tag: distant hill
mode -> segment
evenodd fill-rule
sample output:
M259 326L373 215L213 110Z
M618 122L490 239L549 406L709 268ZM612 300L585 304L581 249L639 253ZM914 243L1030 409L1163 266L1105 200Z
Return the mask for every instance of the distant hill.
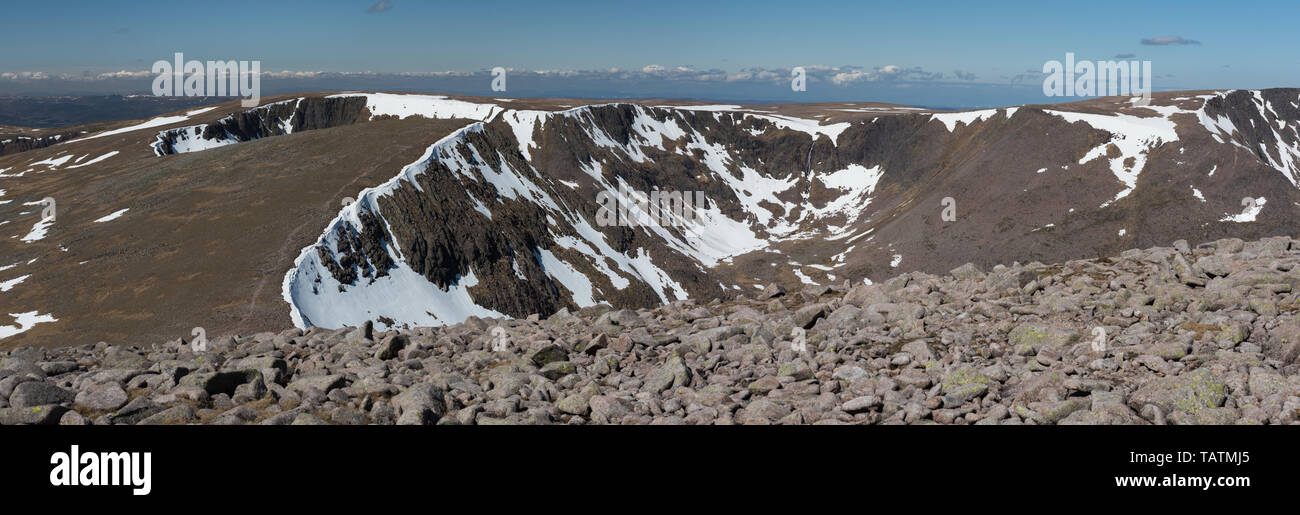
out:
M214 97L160 97L148 95L134 95L128 96L113 95L109 96L0 96L0 125L8 125L33 128L47 128L107 121L137 119L202 105L209 105L229 99Z

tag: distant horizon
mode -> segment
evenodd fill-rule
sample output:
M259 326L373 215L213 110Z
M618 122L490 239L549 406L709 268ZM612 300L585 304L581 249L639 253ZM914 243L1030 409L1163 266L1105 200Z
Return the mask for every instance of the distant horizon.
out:
M0 45L24 50L0 55L0 95L83 95L148 93L152 64L179 52L194 60L245 60L261 62L266 94L315 90L390 89L490 96L596 98L666 98L755 103L863 101L970 108L1068 102L1085 97L1048 97L1041 88L1045 63L1072 54L1091 61L1151 62L1153 91L1274 88L1300 85L1300 67L1291 49L1300 46L1300 36L1288 24L1300 15L1300 4L1268 4L1268 17L1225 17L1218 2L1194 0L1173 7L1103 0L1085 7L1012 0L989 6L955 2L921 5L889 5L833 0L795 5L770 1L700 3L671 0L653 5L619 5L581 0L546 6L513 0L491 5L426 3L406 0L333 0L263 3L235 0L221 7L181 3L161 12L151 3L74 0L65 5L34 4L9 14ZM509 88L503 93L490 90L489 69L510 69ZM791 71L807 70L807 90L792 91Z
M332 91L383 91L472 96L488 98L603 100L636 100L653 99L757 105L770 104L806 104L848 102L897 104L936 110L963 110L1038 104L1058 104L1087 100L1094 97L1043 97L1038 85L963 85L959 94L933 98L936 102L910 102L917 89L928 89L930 93L953 86L945 83L912 84L906 83L874 87L845 88L819 92L812 88L800 94L775 88L754 87L722 89L699 83L657 83L615 84L593 81L560 81L552 85L544 81L534 81L503 92L494 92L484 86L487 79L467 77L422 83L417 80L379 76L370 80L333 81L326 79L270 79L263 83L263 96ZM11 83L0 82L0 97L66 97L151 96L148 81L121 81L61 84L56 88L24 88ZM1183 91L1292 88L1297 86L1276 86L1257 88L1198 88L1156 89L1156 93ZM40 85L49 86L54 79L45 79Z

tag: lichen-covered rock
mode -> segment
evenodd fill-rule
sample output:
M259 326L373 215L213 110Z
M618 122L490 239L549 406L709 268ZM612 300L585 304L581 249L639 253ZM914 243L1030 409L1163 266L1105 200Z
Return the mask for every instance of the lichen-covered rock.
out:
M1198 417L1203 411L1223 406L1227 393L1227 387L1223 380L1206 368L1199 369L1176 376L1151 380L1132 394L1128 401L1129 406L1136 410L1148 405L1154 405L1167 415L1178 412Z
M950 396L962 403L981 396L988 392L993 381L970 365L965 365L946 375L941 382L941 393Z
M1036 354L1041 348L1059 348L1068 346L1076 342L1080 337L1079 333L1072 330L1038 324L1021 324L1012 330L1008 337L1017 354L1029 355Z
M71 401L75 397L73 393L55 385L44 381L29 381L16 385L8 400L9 405L15 408L23 408L59 404Z
M58 405L46 405L42 406L14 407L0 408L0 425L51 425L58 424L62 416L68 412L68 408Z
M673 356L645 381L644 390L654 393L658 393L673 387L685 386L690 380L691 374L684 361L680 356Z

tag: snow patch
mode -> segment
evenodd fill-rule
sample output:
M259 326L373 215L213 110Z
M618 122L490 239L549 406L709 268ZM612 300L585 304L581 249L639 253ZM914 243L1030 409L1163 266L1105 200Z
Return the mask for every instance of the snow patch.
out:
M120 153L115 150L90 160L83 163L73 165L68 167L69 169L73 169L91 165L96 163L101 162L114 156Z
M341 98L364 97L373 119L382 116L394 116L401 119L413 116L436 119L458 118L481 121L489 120L502 111L502 108L493 104L481 104L452 99L439 95L417 95L378 93L363 93L361 94L345 94L331 95L325 98Z
M15 286L21 283L31 275L23 275L16 278L6 281L0 282L0 292L7 292Z
M128 211L129 211L129 208L124 208L97 219L92 222L101 223L111 221L116 219L120 217Z
M584 275L579 272L571 265L561 260L550 251L545 249L539 249L537 252L538 262L549 276L572 292L572 301L580 307L586 307L596 305L591 281Z
M1219 220L1225 222L1246 223L1256 221L1256 217L1262 210L1266 202L1266 198L1256 198L1254 202L1244 208L1240 214L1226 216Z
M51 170L55 169L71 160L73 156L71 155L65 155L60 157L58 156L49 158L29 164L30 167L45 166Z
M209 108L190 112L183 116L157 117L141 123L134 125L104 132L76 140L78 142L91 140L104 137L116 135L143 129L152 128L169 125L186 121L191 116L205 112L213 108Z
M29 243L41 240L45 238L50 227L54 222L54 219L43 219L34 225L28 234L21 238L21 241Z
M1084 164L1098 158L1106 158L1109 146L1114 145L1119 151L1119 156L1108 160L1112 172L1125 187L1112 199L1099 206L1103 208L1114 202L1125 197L1135 189L1138 176L1145 167L1148 152L1159 145L1179 140L1174 123L1166 117L1153 117L1143 118L1123 114L1105 115L1048 110L1043 111L1049 114L1059 116L1069 123L1083 122L1097 129L1109 132L1112 136L1109 141L1103 143L1092 149L1079 160L1079 164ZM1132 159L1132 165L1124 164Z
M931 115L931 120L938 120L947 128L949 132L955 130L958 124L972 125L974 122L990 118L998 113L998 109L945 113L935 113Z
M794 268L793 273L799 278L802 283L814 285L817 284L812 278L802 273L802 271L798 268Z
M22 333L29 330L37 324L58 321L50 314L38 314L38 310L22 313L9 313L14 318L17 325L0 325L0 339Z

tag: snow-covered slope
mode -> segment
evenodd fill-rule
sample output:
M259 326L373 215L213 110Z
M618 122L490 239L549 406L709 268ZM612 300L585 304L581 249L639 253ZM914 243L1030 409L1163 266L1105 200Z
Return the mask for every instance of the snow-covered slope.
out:
M579 307L612 301L632 284L648 289L655 303L672 302L692 295L675 268L690 268L701 277L735 256L765 249L776 241L810 236L797 230L831 215L854 220L869 202L873 184L858 181L880 173L859 165L811 176L796 169L775 170L709 136L722 130L749 141L778 130L811 146L814 136L826 143L847 128L847 123L829 126L795 118L693 109L681 110L622 104L591 105L564 111L501 111L495 106L477 108L435 97L367 96L368 107L375 116L484 117L490 122L474 124L430 146L422 159L410 165L386 185L361 192L356 203L344 209L313 246L303 250L286 279L283 290L296 324L332 327L380 318L413 325L455 323L470 315L500 315L494 307L475 302L470 290L483 274L467 263L443 289L409 266L388 222L397 208L380 201L402 188L419 194L422 202L446 202L454 193L424 191L425 174L444 174L437 181L453 180L475 210L463 214L488 226L498 221L496 214L520 202L540 211L548 226L533 248L510 250L511 274L506 280L549 282L570 290L558 304ZM690 162L697 175L687 182L697 188L700 177L712 183L706 203L680 224L649 224L632 229L602 227L594 209L599 191L628 204L647 197L642 172L670 156ZM361 213L385 221L372 227L385 233L384 250L394 263L389 268L374 267L376 277L343 284L329 269L348 263L364 268L362 260L347 258L348 243L340 252L339 235L366 233ZM797 185L811 177L846 195L825 204L814 202ZM556 174L552 167L536 168L534 158L566 153L579 173ZM642 246L620 246L612 232L633 230ZM537 134L564 133L561 146L539 145ZM709 279L708 289L738 289L730 279ZM520 270L534 268L542 273L533 278ZM739 130L742 126L761 129L754 133Z
M815 121L740 110L735 106L651 107L627 104L591 105L565 111L515 110L436 97L363 94L372 116L454 117L483 120L429 147L425 155L384 186L362 192L357 203L344 209L313 246L303 249L282 289L297 325L335 327L379 319L383 325L456 323L468 316L526 315L528 311L490 297L510 282L541 283L544 290L560 292L558 298L531 306L542 312L601 303L626 304L629 284L650 292L638 302L663 303L698 295L724 295L765 279L758 273L735 273L734 260L742 256L794 254L800 246L830 248L813 264L782 257L801 282L872 279L842 269L853 269L852 251L886 253L889 273L897 273L910 242L873 240L881 219L899 206L896 194L885 205L875 199L882 179L889 175L890 160L842 147L881 129L878 120L824 125ZM1059 169L1101 167L1112 173L1115 191L1093 206L1103 210L1133 193L1154 149L1179 144L1178 120L1207 117L1203 110L1178 103L1103 114L1055 109L1034 111L1108 136ZM427 246L417 230L393 229L393 217L404 218L434 202L467 205L460 215L487 231L502 230L503 212L514 214L521 203L545 221L545 231L527 235L528 248L505 247L494 260L455 259L451 275L408 263L403 249ZM602 227L594 208L598 192L632 203L653 189L703 189L708 202L686 226ZM1020 108L913 116L915 123L936 138L964 130L982 131L984 123L1010 120ZM377 265L338 240L344 234L361 240L366 232L382 233L383 250L391 264ZM1227 139L1226 121L1205 127ZM399 189L407 193L402 203L390 201ZM1290 163L1285 147L1275 162ZM379 221L366 228L361 213ZM337 273L344 267L356 267L358 273ZM510 274L494 273L488 269L509 269ZM1038 225L1053 230L1058 221ZM1034 165L1035 175L1048 169Z

